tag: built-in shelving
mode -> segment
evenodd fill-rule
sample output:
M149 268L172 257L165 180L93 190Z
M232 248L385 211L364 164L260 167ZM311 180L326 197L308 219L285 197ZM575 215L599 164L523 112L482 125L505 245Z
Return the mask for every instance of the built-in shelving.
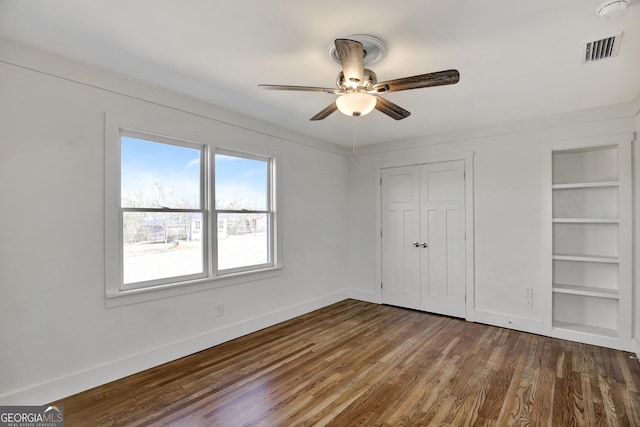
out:
M560 293L579 295L590 296L604 298L619 299L619 291L616 289L611 289L588 286L577 285L557 284L553 284L553 292Z
M626 261L630 247L624 233L628 232L626 219L627 195L622 190L628 177L625 164L629 157L620 151L629 149L621 144L564 148L552 151L552 282L552 334L556 337L621 348L620 339L628 334L630 322L629 310L625 309L629 296L629 288L624 281L628 277Z
M602 181L600 182L578 182L566 184L553 184L551 189L565 189L584 188L607 187L615 187L619 186L619 181Z
M553 218L553 223L598 223L615 224L619 223L619 219L607 218Z
M583 255L561 254L553 254L553 260L573 261L582 262L591 262L606 263L619 264L619 258L612 256L589 256Z
M569 333L573 333L577 332L596 336L597 337L601 336L607 338L618 338L618 333L616 329L587 325L581 323L577 323L558 321L554 321L553 324L554 328L559 330L559 332L565 331Z

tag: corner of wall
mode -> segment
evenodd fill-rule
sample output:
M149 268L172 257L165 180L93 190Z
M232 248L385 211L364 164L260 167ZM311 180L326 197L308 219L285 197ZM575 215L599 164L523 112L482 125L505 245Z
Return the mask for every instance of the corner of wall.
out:
M640 267L640 228L640 141L639 137L640 131L640 94L634 102L635 110L635 128L634 139L632 143L632 159L633 165L632 169L633 181L633 222L632 226L634 231L633 254L632 288L633 298L632 319L633 317L633 330L632 334L634 338L635 350L636 354L640 356Z
M379 293L372 292L355 289L349 289L348 292L349 298L356 299L356 300L368 302L378 304L382 304L381 297Z
M640 113L640 92L632 102L635 108L636 116L637 118Z

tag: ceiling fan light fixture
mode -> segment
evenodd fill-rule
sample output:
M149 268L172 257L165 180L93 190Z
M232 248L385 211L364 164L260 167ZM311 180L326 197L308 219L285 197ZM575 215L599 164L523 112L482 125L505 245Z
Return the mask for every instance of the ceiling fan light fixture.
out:
M371 112L375 107L378 99L374 96L365 92L351 92L337 97L336 104L340 112L348 116L355 117L363 116Z

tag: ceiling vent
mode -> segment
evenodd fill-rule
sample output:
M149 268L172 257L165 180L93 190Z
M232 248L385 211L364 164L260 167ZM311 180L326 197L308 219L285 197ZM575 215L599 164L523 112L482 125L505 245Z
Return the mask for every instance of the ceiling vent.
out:
M584 46L583 57L583 62L587 63L605 59L610 57L617 56L622 34L621 32L602 38L602 39L586 42Z

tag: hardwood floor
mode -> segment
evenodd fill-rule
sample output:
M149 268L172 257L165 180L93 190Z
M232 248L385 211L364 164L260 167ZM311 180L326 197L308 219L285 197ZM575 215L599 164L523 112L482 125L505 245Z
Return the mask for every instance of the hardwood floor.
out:
M640 426L640 363L628 353L508 330L420 312L351 300L347 300L201 352L55 402L65 407L65 426L124 425L229 426L260 425L268 426L317 425L346 426L452 426L475 425L508 426Z

